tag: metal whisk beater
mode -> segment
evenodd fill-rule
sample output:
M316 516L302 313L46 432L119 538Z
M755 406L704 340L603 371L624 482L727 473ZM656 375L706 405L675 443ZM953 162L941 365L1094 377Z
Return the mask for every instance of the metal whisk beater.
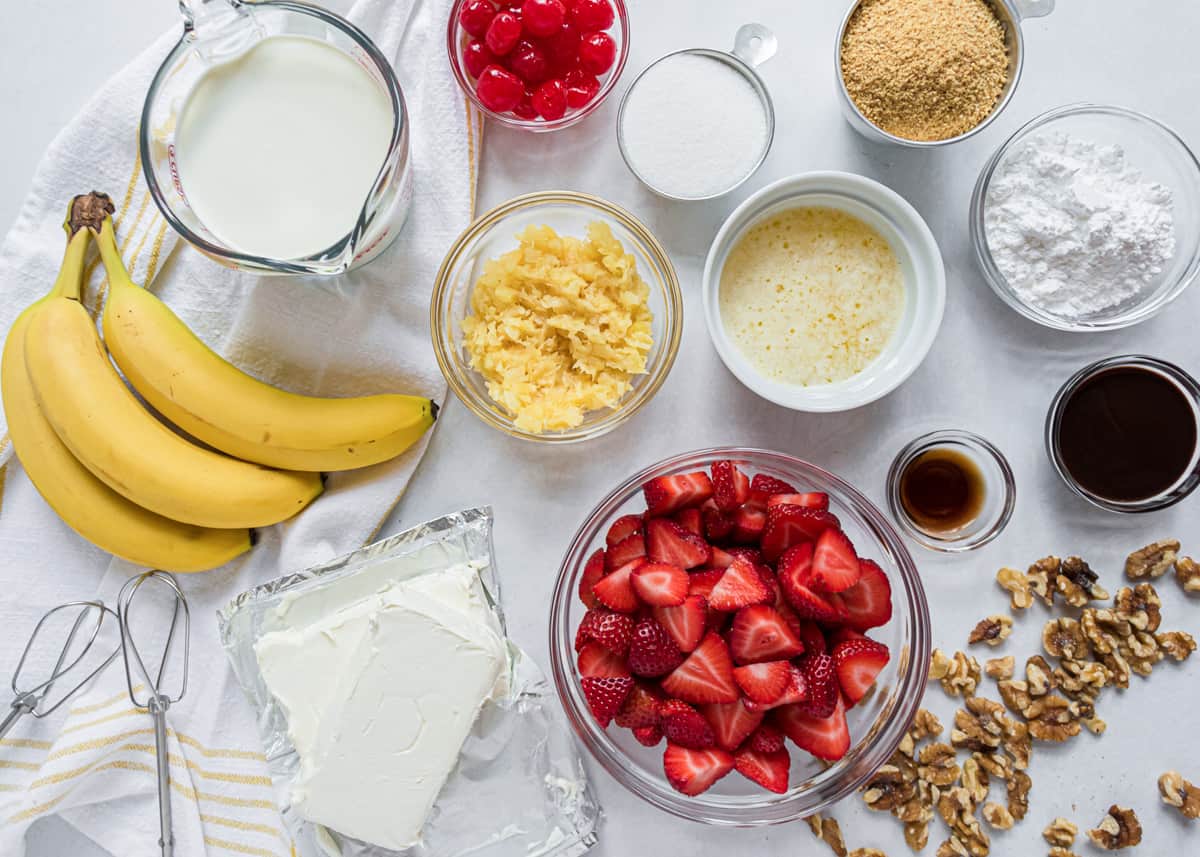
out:
M0 738L7 734L21 718L28 714L41 718L51 714L109 665L121 650L119 645L100 653L102 658L98 663L89 657L106 620L110 618L116 623L118 616L100 601L74 601L47 610L36 624L24 649L12 676L11 685L14 696L9 712L0 723ZM21 689L21 679L30 655L41 634L48 633L47 627L60 615L69 618L71 611L76 615L48 678L27 689ZM83 675L67 692L50 699L55 685L70 674ZM86 661L98 664L84 674L78 670ZM82 631L87 639L73 656L73 651Z
M124 662L129 696L134 706L150 713L154 720L161 854L165 857L173 855L174 841L170 801L170 775L166 723L166 714L170 707L181 700L186 692L190 635L190 615L186 599L176 581L170 574L159 571L151 571L129 579L119 593L117 607L121 632L121 650ZM174 602L170 624L157 666L152 674L138 648L131 630L131 607L141 588L149 582L166 588ZM170 656L175 646L182 627L182 657L178 690L172 694L163 688ZM145 687L144 696L139 697L134 680L135 673Z

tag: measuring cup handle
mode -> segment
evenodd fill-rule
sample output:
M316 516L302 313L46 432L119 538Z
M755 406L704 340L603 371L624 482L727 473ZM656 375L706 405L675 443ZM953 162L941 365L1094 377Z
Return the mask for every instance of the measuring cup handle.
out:
M732 54L753 68L763 64L774 56L778 48L778 41L772 30L763 25L756 23L748 23L739 28L736 34Z
M1054 11L1055 7L1055 0L1012 0L1020 19L1044 17Z
M207 26L211 22L227 19L231 14L238 15L242 14L242 0L178 0L180 11L184 19L185 30L191 32Z

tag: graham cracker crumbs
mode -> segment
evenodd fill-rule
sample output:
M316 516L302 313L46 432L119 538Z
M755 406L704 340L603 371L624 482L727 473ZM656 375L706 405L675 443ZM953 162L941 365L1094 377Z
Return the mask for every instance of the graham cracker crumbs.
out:
M1008 56L1005 43L1005 28L985 0L865 0L849 20L842 42L841 73L851 100L868 120L894 136L917 141L947 140L972 130L988 117L1000 99L1008 79Z

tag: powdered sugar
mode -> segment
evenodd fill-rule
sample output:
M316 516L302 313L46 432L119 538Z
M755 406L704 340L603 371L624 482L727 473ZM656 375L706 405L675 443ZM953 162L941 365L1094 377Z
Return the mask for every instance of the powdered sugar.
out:
M744 75L720 59L687 52L667 56L650 67L635 84L624 105L619 132L623 149L632 169L651 187L670 196L688 199L703 198L728 191L754 171L768 143L767 112L757 92Z
M996 266L1019 297L1027 303L1059 317L1077 319L1116 307L1153 289L1173 258L1176 243L1171 189L1147 179L1127 163L1124 151L1117 145L1102 145L1062 133L1037 135L1017 144L991 178L984 216L987 243Z

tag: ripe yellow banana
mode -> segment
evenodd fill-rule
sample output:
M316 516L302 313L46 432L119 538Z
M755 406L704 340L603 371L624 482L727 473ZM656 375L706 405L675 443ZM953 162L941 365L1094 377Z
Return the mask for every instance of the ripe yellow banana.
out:
M184 439L151 415L130 392L112 366L90 316L77 297L65 294L47 298L29 321L24 350L28 375L43 414L66 446L94 475L131 501L165 517L199 526L223 528L268 526L295 515L322 492L319 474L274 470L206 450Z
M281 468L305 471L334 471L363 467L394 458L414 443L433 425L438 406L425 397L391 394L349 398L319 398L290 393L251 377L208 348L162 301L130 280L117 249L111 218L106 218L97 236L110 284L103 316L104 339L109 352L134 389L171 422L215 448L242 459Z
M48 504L79 535L106 551L136 564L176 572L202 571L222 565L250 548L251 538L247 529L211 529L185 524L159 516L127 500L94 476L70 453L40 411L26 371L24 349L29 320L49 299L69 290L78 293L83 274L85 253L91 236L82 228L70 239L57 282L49 295L23 311L7 336L0 366L0 382L11 441L25 472Z

